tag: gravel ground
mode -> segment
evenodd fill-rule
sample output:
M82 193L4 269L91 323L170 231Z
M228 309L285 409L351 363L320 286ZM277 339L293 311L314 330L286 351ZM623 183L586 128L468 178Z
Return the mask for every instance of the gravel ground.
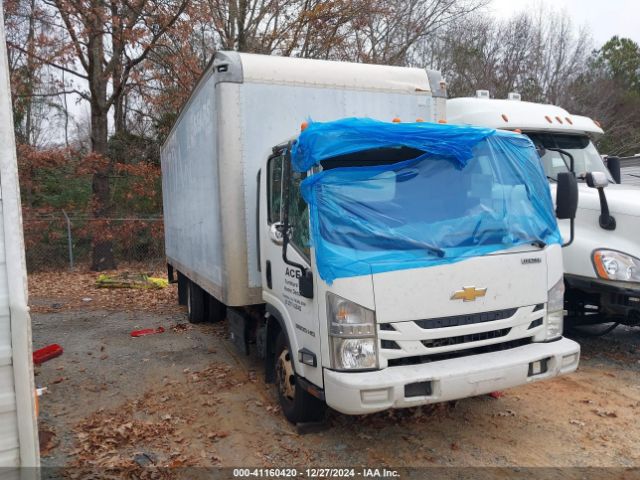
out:
M481 396L441 405L353 417L331 412L325 430L300 435L281 415L272 387L264 384L260 362L237 353L227 338L226 325L187 325L185 312L167 303L165 310L155 299L153 313L144 309L144 292L140 292L138 305L104 309L90 300L79 306L63 296L48 298L32 294L34 349L56 342L63 346L65 354L36 368L36 384L49 390L40 400L42 466L68 468L71 476L104 468L118 476L126 466L142 477L146 466L305 467L351 466L400 467L640 467L640 381L640 329L619 328L605 337L593 338L577 331L570 334L583 345L580 369L573 375L508 390L499 398ZM132 329L164 327L164 333L132 339ZM175 302L175 292L162 297Z

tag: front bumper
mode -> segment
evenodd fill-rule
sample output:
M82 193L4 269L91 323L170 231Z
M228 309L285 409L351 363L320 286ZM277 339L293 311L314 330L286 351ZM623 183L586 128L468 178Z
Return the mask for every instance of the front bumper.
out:
M583 300L588 303L590 298L599 305L601 312L604 316L615 317L621 317L632 320L632 324L640 322L640 285L628 282L612 281L572 275L565 275L565 280L568 287L566 298L570 298L572 291L583 292L587 297Z
M325 397L327 404L336 410L346 414L365 414L393 408L402 408L447 401L479 395L573 372L578 366L580 350L580 345L566 337L549 343L534 343L509 350L452 359L417 365L390 367L382 370L367 372L339 372L325 369L324 374ZM431 394L423 396L405 397L405 385L419 382L431 382ZM530 376L530 363L546 359L546 372Z

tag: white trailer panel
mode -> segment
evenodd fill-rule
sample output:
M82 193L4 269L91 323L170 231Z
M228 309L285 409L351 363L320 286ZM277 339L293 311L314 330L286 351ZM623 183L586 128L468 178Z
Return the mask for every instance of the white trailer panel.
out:
M0 469L4 475L10 476L13 468L39 466L39 457L35 410L33 370L31 344L31 327L27 304L26 273L20 199L12 112L2 10L0 9L0 295ZM36 472L32 468L26 475L35 476Z

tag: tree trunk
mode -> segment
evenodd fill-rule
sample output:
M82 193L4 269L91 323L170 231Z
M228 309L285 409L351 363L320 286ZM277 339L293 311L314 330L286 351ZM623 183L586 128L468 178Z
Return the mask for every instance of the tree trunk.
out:
M91 270L98 271L113 269L117 267L113 250L113 241L106 239L109 227L109 219L111 211L110 186L109 179L111 171L111 162L108 161L98 167L92 178L92 189L94 204L94 220L96 224L93 230L93 246ZM107 159L108 120L107 113L100 108L92 106L91 126L92 134L93 151L102 155Z
M91 131L92 151L102 157L98 163L92 179L93 207L94 226L92 242L93 246L91 270L100 271L117 268L113 250L113 243L109 238L109 218L112 211L109 180L112 167L108 154L108 126L107 83L103 73L103 59L104 53L101 33L91 39L89 43L89 70L91 97Z

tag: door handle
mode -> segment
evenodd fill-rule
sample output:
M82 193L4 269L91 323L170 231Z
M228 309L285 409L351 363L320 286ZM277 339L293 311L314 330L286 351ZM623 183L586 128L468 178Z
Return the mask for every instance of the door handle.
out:
M272 290L272 278L271 261L267 260L266 263L266 269L265 276L266 274L267 287Z

